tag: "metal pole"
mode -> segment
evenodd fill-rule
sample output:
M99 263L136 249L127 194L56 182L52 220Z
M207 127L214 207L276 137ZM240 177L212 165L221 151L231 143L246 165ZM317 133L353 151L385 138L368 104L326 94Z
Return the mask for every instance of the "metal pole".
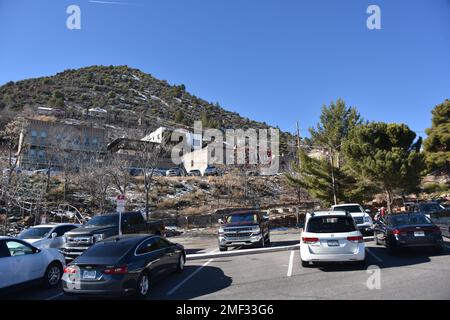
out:
M123 212L119 211L119 236L123 235L122 234L121 222L122 220L122 213Z

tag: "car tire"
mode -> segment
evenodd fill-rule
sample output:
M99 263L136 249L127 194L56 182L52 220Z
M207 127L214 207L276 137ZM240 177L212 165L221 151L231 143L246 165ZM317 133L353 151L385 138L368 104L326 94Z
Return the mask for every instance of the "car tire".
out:
M386 240L386 246L387 250L390 255L396 255L398 252L398 248L394 245L388 240Z
M150 293L151 279L150 274L145 271L140 274L140 275L137 282L136 294L137 298L142 299L146 298L149 294Z
M305 261L301 260L301 264L303 268L309 268L310 267L310 263L307 261Z
M443 245L439 245L434 248L434 253L437 254L442 254L444 251L444 247Z
M59 284L62 277L63 271L62 263L54 261L47 268L44 275L44 285L49 288L55 287Z
M266 243L266 240L263 236L262 239L261 239L259 244L258 247L260 248L264 248Z
M271 234L268 234L266 244L269 248L271 246L271 242L270 235Z
M366 260L361 260L363 261L358 261L354 263L356 268L361 269L361 270L366 268Z
M228 247L219 247L219 250L222 252L224 252L228 250Z
M181 273L184 269L185 264L186 260L184 253L181 253L179 258L178 261L176 272L179 273Z

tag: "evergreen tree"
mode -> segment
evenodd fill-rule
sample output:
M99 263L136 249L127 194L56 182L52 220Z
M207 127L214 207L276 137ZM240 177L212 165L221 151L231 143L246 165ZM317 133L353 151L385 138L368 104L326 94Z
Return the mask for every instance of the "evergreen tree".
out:
M427 166L430 171L435 170L439 170L448 175L450 174L450 100L446 100L445 102L435 107L432 112L432 127L426 130L428 137L424 142L424 147Z
M361 183L370 182L385 192L387 198L388 210L391 213L391 207L394 191L399 190L402 192L411 192L416 190L420 183L420 174L424 166L423 157L420 151L422 140L420 137L416 140L416 134L407 126L403 124L388 124L380 122L374 122L356 127L349 134L348 139L344 142L343 149L349 168Z

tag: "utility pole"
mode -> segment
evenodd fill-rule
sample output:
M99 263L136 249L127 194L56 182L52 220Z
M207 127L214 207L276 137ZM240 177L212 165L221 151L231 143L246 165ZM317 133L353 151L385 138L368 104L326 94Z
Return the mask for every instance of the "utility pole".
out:
M299 121L296 122L297 134L297 150L300 150L300 132Z
M337 205L336 185L335 181L334 168L333 154L331 148L329 150L330 158L331 170L332 186L333 196L334 204Z

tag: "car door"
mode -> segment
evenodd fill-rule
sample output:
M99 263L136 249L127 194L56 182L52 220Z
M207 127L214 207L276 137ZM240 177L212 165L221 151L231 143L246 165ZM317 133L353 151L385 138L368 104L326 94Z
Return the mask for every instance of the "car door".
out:
M143 263L151 273L154 278L159 276L162 272L164 270L163 266L164 258L163 260L164 254L163 250L159 250L158 240L155 236L151 238L146 240L141 244L137 247L135 255L139 258L143 260Z
M47 260L41 250L39 250L26 243L22 241L14 240L6 240L6 246L10 253L12 266L18 279L18 283L20 283L38 279L44 276L47 265Z
M17 284L19 280L17 278L17 271L15 270L12 258L4 240L0 240L0 288L5 288Z
M162 262L162 266L163 270L162 273L167 273L171 271L177 266L178 260L179 255L178 257L176 250L176 246L161 237L157 237L158 239L158 245L159 249L163 252Z

